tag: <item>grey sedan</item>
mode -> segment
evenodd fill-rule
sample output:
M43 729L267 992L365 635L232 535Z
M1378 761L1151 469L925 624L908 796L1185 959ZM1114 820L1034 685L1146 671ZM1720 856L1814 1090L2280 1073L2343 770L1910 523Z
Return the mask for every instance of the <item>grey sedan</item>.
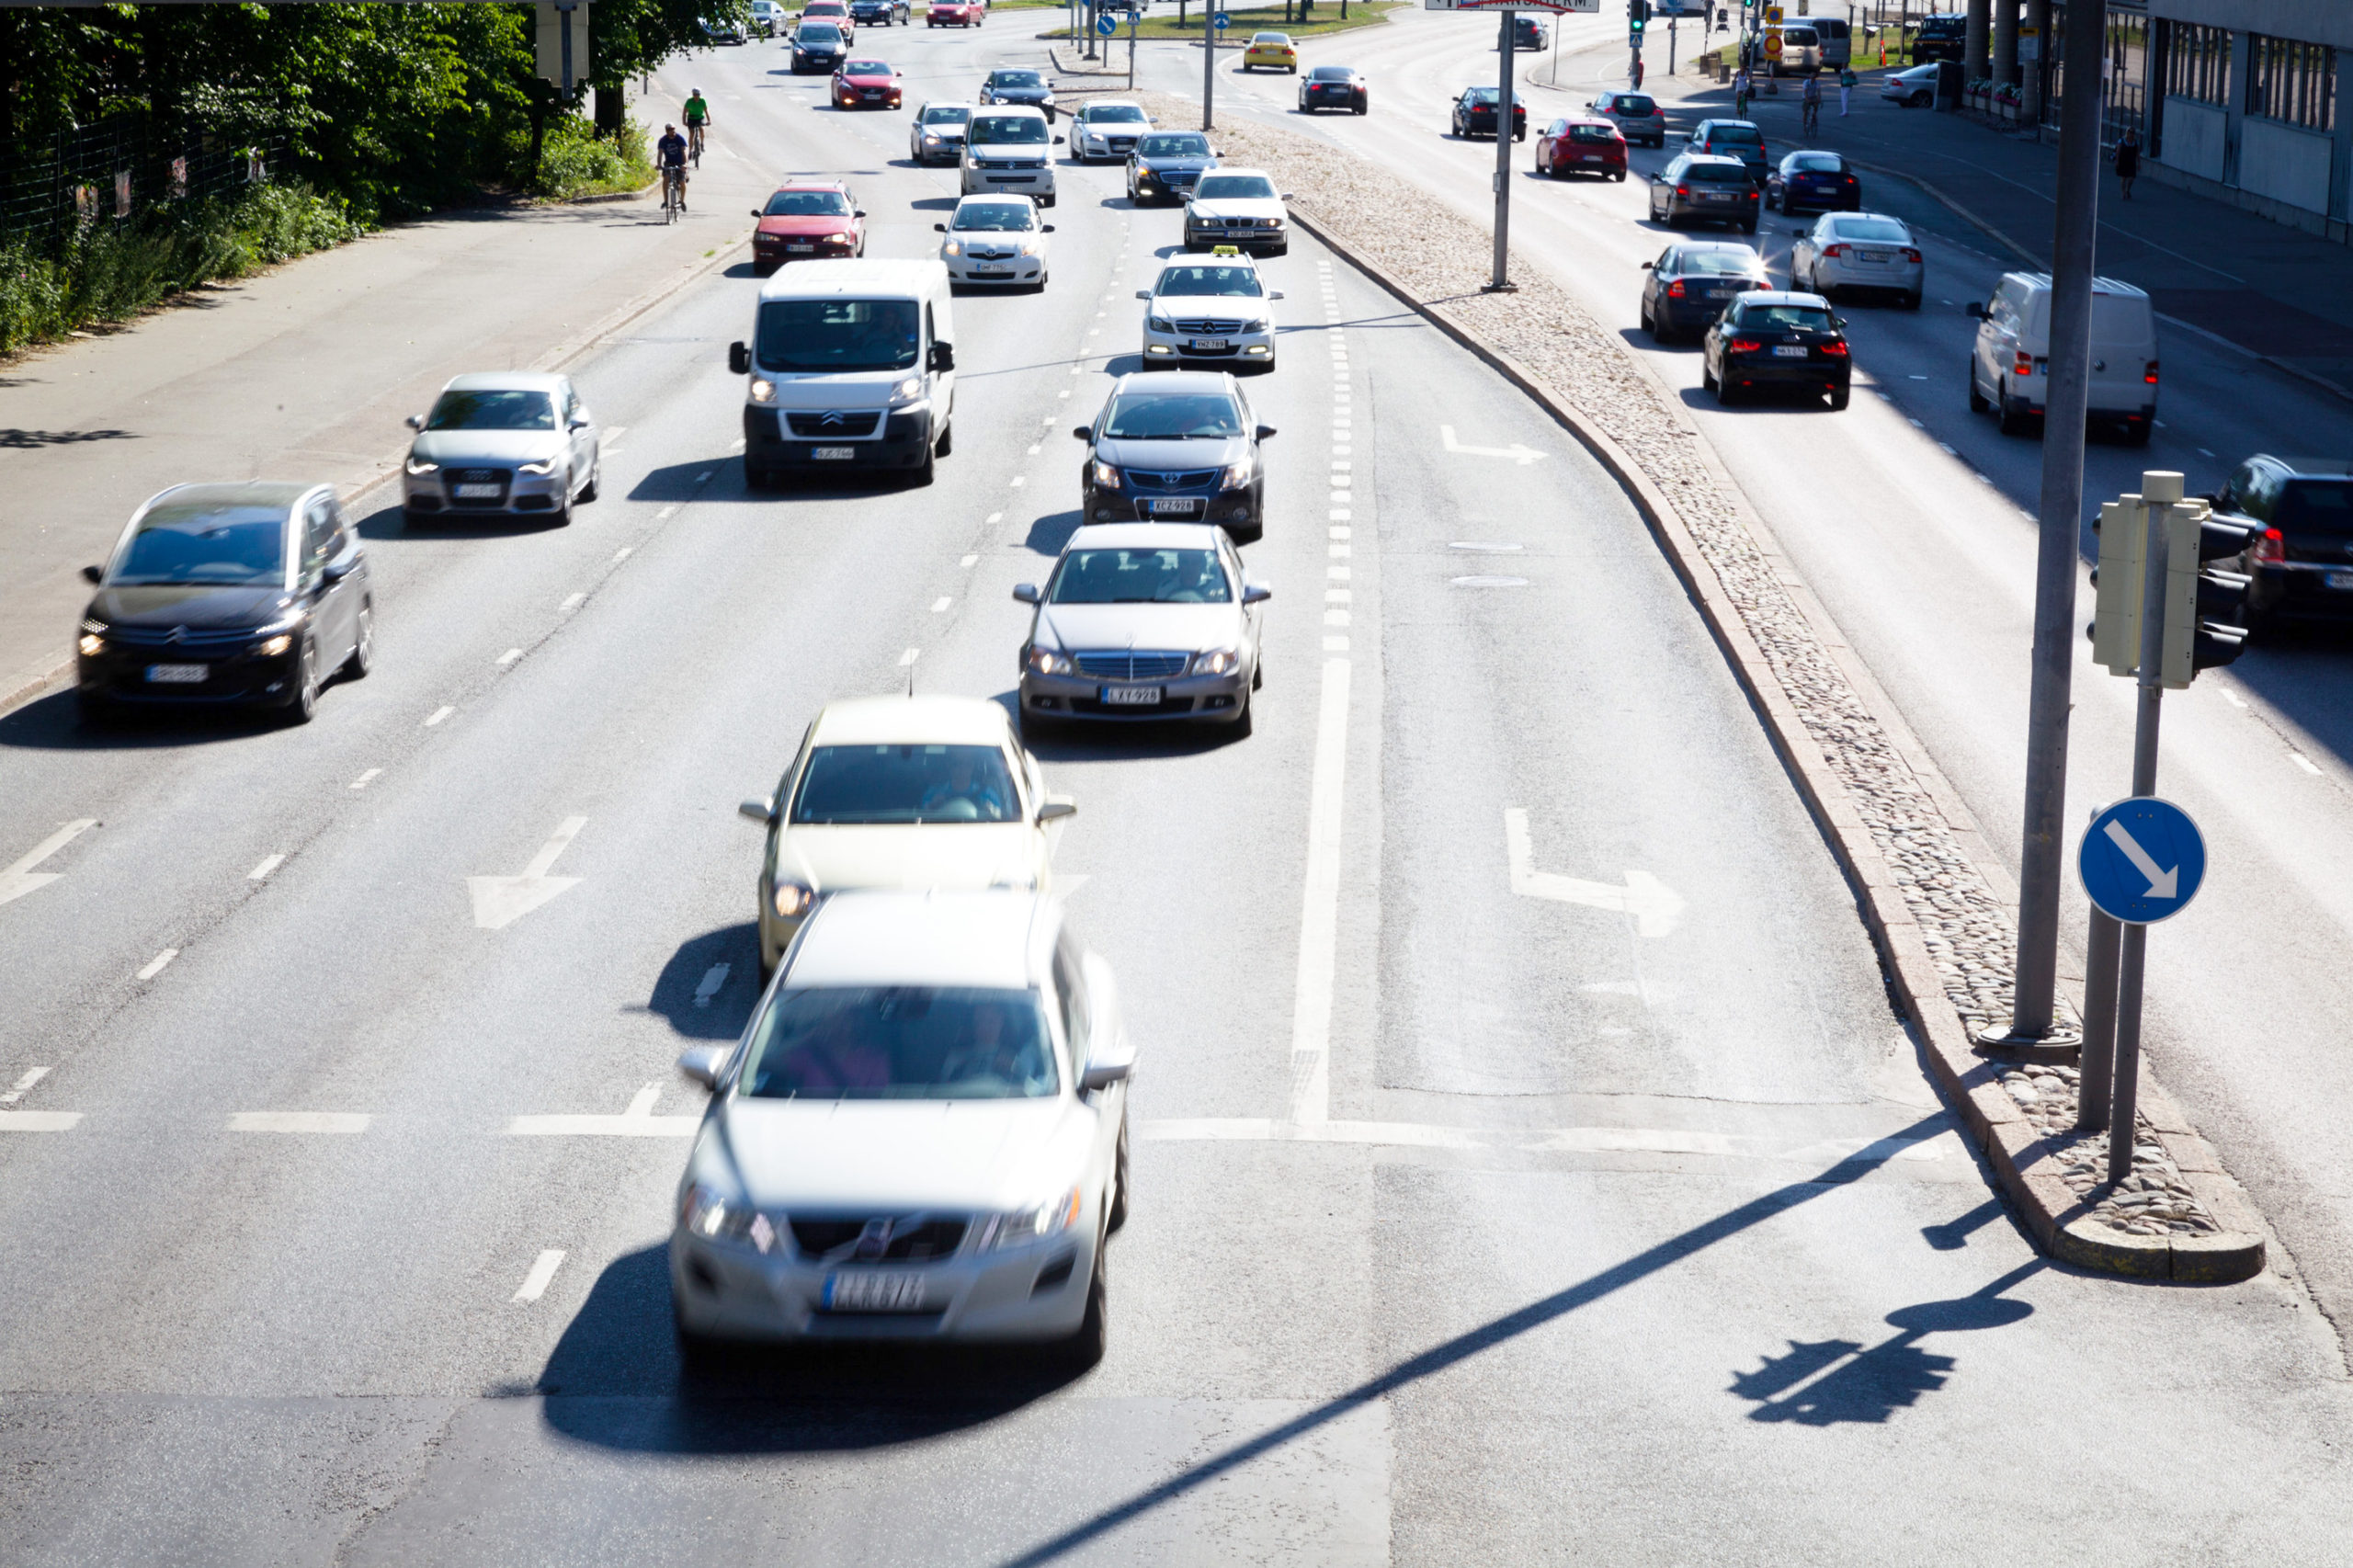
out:
M559 526L570 523L574 504L596 500L600 478L598 430L568 379L557 374L509 372L462 375L448 382L429 413L406 421L417 434L404 466L404 501L409 523L452 515L544 516Z

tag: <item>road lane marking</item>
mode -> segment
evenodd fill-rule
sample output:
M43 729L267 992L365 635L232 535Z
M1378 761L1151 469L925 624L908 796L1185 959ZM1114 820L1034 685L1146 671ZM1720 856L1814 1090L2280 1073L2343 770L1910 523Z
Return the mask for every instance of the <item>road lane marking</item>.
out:
M566 1255L563 1249L547 1249L541 1251L518 1289L510 1300L518 1302L535 1302L542 1296L559 1268Z
M2302 754L2291 750L2289 754L2291 760L2301 768L2309 774L2321 777L2323 770Z
M977 563L978 558L977 554L967 554L961 559L960 563L961 568L969 569Z
M479 929L499 929L548 903L583 880L576 877L557 877L549 874L558 858L585 824L586 817L574 816L564 819L519 876L474 876L467 878L474 922Z
M42 872L33 869L96 824L98 819L76 819L67 823L14 863L0 871L0 904L6 904L59 879L63 872Z
M174 960L180 951L174 948L165 948L136 972L135 978L142 982L151 981Z
M1042 449L1042 444L1034 444L1028 449L1027 455L1039 455Z
M364 790L371 781L381 775L384 770L380 767L367 769L348 787L353 791Z
M1291 1121L1309 1127L1329 1120L1330 1080L1329 1045L1336 958L1336 930L1345 797L1345 773L1352 664L1346 657L1327 657L1324 665L1311 786L1291 1046L1292 1084Z
M1010 480L1010 486L1017 488L1026 485L1026 476L1017 475Z
M1627 869L1623 885L1612 885L1534 870L1531 841L1526 809L1506 806L1504 818L1509 861L1509 886L1516 895L1551 900L1629 915L1634 918L1639 934L1646 937L1664 937L1673 931L1686 906L1684 900L1654 877L1640 870Z
M908 666L916 663L920 655L919 648L910 647L904 652L898 662L901 667Z
M524 1115L511 1118L506 1130L509 1136L608 1136L654 1138L691 1138L700 1124L700 1116L655 1116L651 1112L660 1095L660 1083L647 1084L635 1094L628 1109L620 1115Z
M932 606L932 614L943 613L951 607L953 600L950 597L944 596L937 598Z
M226 1130L234 1132L351 1135L365 1132L372 1119L369 1114L355 1113L283 1111L233 1112Z
M438 709L424 721L424 727L436 727L454 713L454 707L446 705Z
M559 606L559 614L568 614L576 609L584 603L586 596L584 592L575 592L567 597Z
M274 853L266 857L248 872L248 880L254 881L265 881L284 862L286 856L282 853Z
M631 547L622 547L618 549L612 558L612 562L617 564L626 560L632 552ZM675 506L669 509L675 511Z
M700 981L694 994L695 1006L706 1009L723 986L732 968L731 964L722 962L710 967Z
M0 1105L16 1103L51 1070L46 1065L37 1065L27 1070L16 1082L10 1090L0 1096Z
M506 667L517 662L523 654L523 650L518 647L513 647L504 653L495 662L499 667Z
M1442 424L1440 427L1444 449L1449 453L1509 459L1520 466L1528 466L1548 455L1516 442L1509 447L1501 449L1465 445L1459 442L1454 426Z
M0 1132L61 1132L70 1131L83 1119L83 1112L0 1110Z
M2226 688L2221 688L2221 693L2224 700L2236 708L2244 710L2249 706L2234 693Z

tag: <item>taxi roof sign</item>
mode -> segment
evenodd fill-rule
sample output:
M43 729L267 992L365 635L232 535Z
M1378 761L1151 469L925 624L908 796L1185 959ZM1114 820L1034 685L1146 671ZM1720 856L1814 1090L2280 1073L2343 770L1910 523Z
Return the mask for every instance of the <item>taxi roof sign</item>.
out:
M1241 252L1239 246L1229 244L1220 244L1211 247L1210 255L1218 257L1233 257L1241 256Z

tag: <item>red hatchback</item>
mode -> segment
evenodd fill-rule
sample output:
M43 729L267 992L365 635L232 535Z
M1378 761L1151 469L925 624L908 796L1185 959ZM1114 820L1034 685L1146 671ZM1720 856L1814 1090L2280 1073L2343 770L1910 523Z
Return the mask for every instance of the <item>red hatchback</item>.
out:
M902 106L902 83L897 72L885 62L869 59L852 59L846 62L832 76L831 94L835 108L845 110L862 108L896 109Z
M986 11L979 0L934 0L927 9L926 27L949 25L970 28L982 25Z
M809 181L793 183L775 190L763 208L752 210L757 222L752 240L755 271L765 276L788 260L853 257L863 255L865 212L858 209L846 187L838 181Z
M1585 174L1621 181L1627 177L1627 141L1614 123L1601 119L1563 119L1554 120L1539 138L1534 157L1534 173L1554 178Z

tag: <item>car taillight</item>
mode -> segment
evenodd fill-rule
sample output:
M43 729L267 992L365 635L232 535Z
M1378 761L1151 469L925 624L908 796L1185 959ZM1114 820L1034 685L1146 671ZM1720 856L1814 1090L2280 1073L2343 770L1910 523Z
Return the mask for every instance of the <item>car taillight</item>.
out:
M1844 183L1850 186L1857 184L1856 176L1848 175L1844 177Z
M2159 378L2159 362L2152 361L2147 364L2144 375L2144 383L2151 385L2158 384Z
M1920 264L1923 259L1922 253L1916 248L1905 247L1903 252L1904 261L1911 264Z
M2023 377L2032 376L2034 367L2033 356L2021 350L2015 355L2014 374Z
M1688 199L1690 193L1688 187L1684 185L1678 185L1675 190L1675 195L1679 198Z
M1726 351L1735 353L1749 353L1757 351L1762 346L1760 340L1749 338L1734 338L1726 345Z
M2249 552L2250 560L2256 562L2276 562L2285 561L2284 542L2281 531L2276 528L2267 528L2260 538L2255 541Z
M1839 258L1847 255L1848 248L1845 244L1834 244L1824 248L1823 256L1827 258Z
M1686 296L1686 286L1683 280L1677 279L1671 283L1666 291L1670 297L1681 298Z
M1818 345L1822 352L1831 357L1845 358L1848 353L1848 346L1841 340Z

